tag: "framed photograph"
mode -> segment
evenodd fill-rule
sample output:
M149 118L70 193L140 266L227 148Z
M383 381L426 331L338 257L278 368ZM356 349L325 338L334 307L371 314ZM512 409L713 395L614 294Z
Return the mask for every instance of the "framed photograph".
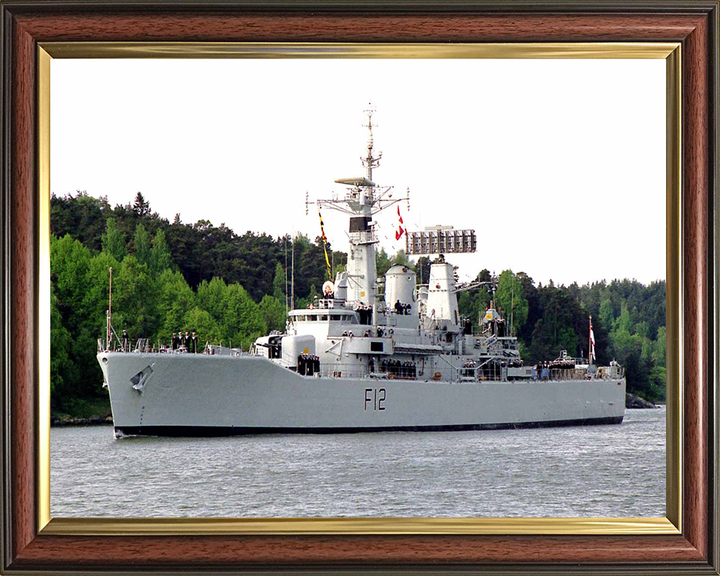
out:
M401 48L343 45L344 58L309 58L319 47L307 48L304 58L283 57L293 45L240 45L234 59L53 59L51 63L51 267L55 309L71 336L74 364L88 376L78 377L68 368L51 376L53 413L70 412L81 399L113 400L114 427L55 426L51 431L51 517L348 517L352 518L664 517L666 410L628 410L620 426L583 426L589 421L618 423L627 401L621 380L566 373L544 384L535 363L567 354L586 366L591 315L598 373L616 359L627 370L628 391L652 390L651 371L659 372L664 391L664 353L654 368L641 371L629 347L609 346L646 325L645 348L664 348L665 304L666 234L666 63L664 58L469 59L471 46L413 48L417 57L387 58ZM399 268L387 266L405 250L430 249L410 243L410 239L429 239L442 226L476 232L477 246L459 254L443 247L445 266L453 266L465 357L488 341L491 280L476 280L482 269L500 274L495 298L508 328L525 346L509 386L487 365L453 385L430 379L447 364L428 369L435 355L375 356L367 363L377 366L340 395L349 373L366 367L352 352L327 352L369 342L377 348L414 344L422 322L427 346L436 332L427 311L441 307L398 287ZM355 308L335 296L302 303L313 288L343 283L337 265L348 261L348 218L338 177L367 172L369 167L378 197L372 220L378 255L377 276L386 285L373 328L340 320ZM237 363L258 360L257 341L275 329L274 358L263 358L268 371L283 363L283 375L256 376L219 394L221 378L161 377L182 362L204 374L224 360L208 355L159 352L185 316L202 344L242 346ZM321 378L287 380L288 391L277 387L297 367L288 351L295 334L280 337L288 313L305 317L294 330L312 330ZM133 353L99 357L120 363L146 362L123 377L109 369L105 391L95 343L107 329L109 268L113 268L111 328L127 336ZM161 267L142 245L146 228L154 246L164 235L185 281ZM275 307L264 328L230 321L224 310L237 308L240 285L249 293L243 317ZM415 279L400 276L400 283L429 286L444 264L413 254ZM101 239L106 219L134 241L128 252ZM626 330L621 330L611 306L617 294L633 294ZM563 300L562 328L555 328L555 301L576 288L588 313ZM371 78L366 88L337 90L338 78ZM141 399L142 431L121 412ZM171 386L161 412L152 416L160 381ZM313 415L309 434L282 434L302 425L295 414ZM127 387L128 379L150 365L145 387ZM533 405L523 430L510 409ZM564 376L565 389L553 412L545 409ZM453 407L453 420L438 421L439 400ZM452 394L480 392L483 402L458 402ZM147 350L138 350L136 335L155 333ZM173 497L151 488L170 477ZM511 268L526 282L506 290ZM317 434L338 413L336 434ZM362 166L370 137L375 166ZM52 340L51 359L61 357L62 341ZM82 206L93 210L85 219L71 218ZM322 232L329 243L305 248ZM546 413L552 428L531 422ZM606 233L610 221L614 230L632 230L634 235ZM370 424L392 432L368 435ZM331 343L314 331L326 325ZM492 397L492 413L477 414ZM187 386L199 395L193 400L180 390ZM482 429L467 431L474 417ZM252 414L241 412L252 398ZM89 384L80 395L78 379ZM559 346L552 338L567 332Z
M445 572L451 570L500 573L551 572L606 573L641 571L661 573L718 573L717 444L717 134L717 1L635 6L621 2L525 6L482 3L443 4L265 4L147 3L118 6L101 2L44 4L32 1L3 3L2 211L3 337L3 538L2 569L13 573L138 571L284 572ZM667 281L667 436L666 513L664 518L396 518L50 518L49 339L50 335L49 194L51 61L91 57L95 66L110 59L220 59L248 57L270 59L386 60L549 59L653 59L665 62L666 203L664 207Z

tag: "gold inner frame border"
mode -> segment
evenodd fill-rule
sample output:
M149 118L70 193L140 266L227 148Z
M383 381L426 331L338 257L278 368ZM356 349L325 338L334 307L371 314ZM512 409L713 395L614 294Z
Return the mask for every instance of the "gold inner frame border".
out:
M682 408L683 404L682 361L682 215L681 188L682 179L681 128L681 43L610 42L604 43L401 44L276 43L96 42L40 42L37 47L38 93L37 157L39 220L37 244L39 248L38 289L39 378L37 399L38 531L44 535L316 535L394 534L399 535L497 534L516 535L613 535L680 534L682 530ZM157 519L51 518L50 509L50 111L51 62L53 58L153 58L162 59L271 58L500 59L666 59L666 203L667 415L666 444L666 516L657 518L281 518L255 519L231 518L163 518Z

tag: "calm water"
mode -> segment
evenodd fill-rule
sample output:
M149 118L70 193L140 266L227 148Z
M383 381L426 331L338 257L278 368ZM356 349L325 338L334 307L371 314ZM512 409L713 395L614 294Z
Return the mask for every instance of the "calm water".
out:
M622 425L525 430L317 435L267 435L201 439L136 438L113 439L112 426L53 428L51 432L51 515L58 517L328 517L336 516L401 517L619 516L656 517L665 514L665 410L628 410Z

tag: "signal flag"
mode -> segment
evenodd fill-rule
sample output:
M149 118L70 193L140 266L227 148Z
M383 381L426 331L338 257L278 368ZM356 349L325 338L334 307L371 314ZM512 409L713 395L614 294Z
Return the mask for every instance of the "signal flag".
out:
M399 206L398 205L397 210L397 211L399 223L398 229L395 233L396 241L399 241L403 234L407 234L407 230L405 229L403 225L404 225L403 219L401 215Z

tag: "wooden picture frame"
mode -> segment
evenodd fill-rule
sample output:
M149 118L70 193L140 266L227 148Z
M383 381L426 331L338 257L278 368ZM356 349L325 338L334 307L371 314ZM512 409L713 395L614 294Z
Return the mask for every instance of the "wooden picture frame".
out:
M316 573L431 572L685 573L718 574L718 405L717 152L718 2L668 0L633 4L625 1L541 4L473 2L423 3L166 2L153 0L116 4L106 1L61 0L51 3L32 0L2 2L2 163L0 167L2 194L2 353L2 572L11 573L179 571ZM48 173L42 119L47 112L47 44L71 54L87 42L164 44L193 42L306 43L518 43L661 43L678 45L668 60L668 74L681 77L679 90L667 92L676 101L677 140L668 139L668 183L680 191L677 204L668 203L668 232L675 230L682 251L667 257L678 278L668 285L669 299L679 303L668 317L669 346L679 350L674 368L681 395L673 408L683 426L668 446L669 458L679 466L668 474L668 523L651 530L642 523L598 521L599 526L581 533L556 523L534 531L499 519L478 530L453 520L425 530L398 521L387 530L336 530L331 522L299 530L259 523L257 529L240 531L230 523L216 522L205 531L195 522L152 523L147 521L50 523L46 464L38 447L47 446L49 417L40 401L47 360L40 335L50 324L44 313L46 263L39 231L48 225L48 215L37 199Z

